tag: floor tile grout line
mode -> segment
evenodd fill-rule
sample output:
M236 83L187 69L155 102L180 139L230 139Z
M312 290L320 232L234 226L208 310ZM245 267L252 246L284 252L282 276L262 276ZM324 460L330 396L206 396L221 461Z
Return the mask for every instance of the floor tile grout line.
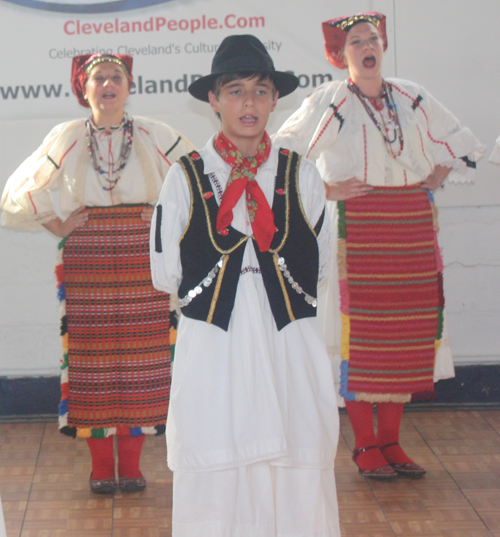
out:
M420 430L416 424L410 419L413 426L429 449L439 461L439 462L447 474L457 487L463 497L484 525L485 529L489 532L491 537L494 537L494 534L473 505L453 476L447 469L444 464L441 460L438 454L437 455L425 438L423 436ZM481 419L487 423L490 427L490 424L480 415Z
M395 537L399 536L398 535L393 527L388 515L381 504L379 499L377 496L376 492L373 487L373 484L369 482L369 486L373 493L376 501L382 511L387 522L394 536ZM417 431L420 436L421 436L419 431ZM399 480L402 477L398 477Z
M467 422L463 422L464 416L460 413L453 414L450 424L442 425L440 417L436 416L438 423L433 422L433 416L429 415L428 421L424 421L426 417L423 413L413 416L406 414L408 427L403 428L409 440L413 435L413 441L419 443L414 445L421 448L421 453L428 457L435 457L436 465L436 474L441 474L435 476L439 481L442 475L443 487L437 486L433 480L429 482L430 488L423 484L413 487L410 482L408 490L417 492L437 489L440 491L439 498L435 500L438 505L442 500L442 507L430 505L439 509L463 509L469 513L472 521L473 516L475 520L475 527L479 535L500 537L500 533L495 533L496 518L492 518L489 524L491 530L479 514L477 510L470 504L472 500L487 521L492 509L496 510L495 505L491 506L482 502L476 503L476 497L481 501L481 488L483 484L480 480L474 480L469 484L462 480L467 474L472 477L474 472L474 468L470 469L458 467L451 466L449 471L442 466L451 464L455 459L449 456L446 450L447 446L451 447L455 441L460 446L460 441L455 439L453 432L456 428L464 430L466 437L474 438L476 442L471 442L471 449L480 453L484 453L490 455L497 455L496 451L497 447L495 441L498 437L498 432L490 437L492 441L488 445L482 446L481 432L474 432L477 426L480 430L484 431L484 435L489 435L490 428L485 426L483 430L484 422L489 420L489 425L494 427L500 414L490 413L483 414L482 412L477 413L467 412L466 414L471 423L472 428L467 426ZM32 517L33 513L38 513L39 506L37 502L44 502L45 500L40 494L45 482L45 472L47 463L46 458L52 451L52 438L56 429L51 424L45 425L41 424L36 429L34 435L30 434L32 440L28 440L32 445L31 456L26 460L28 467L31 467L31 471L24 479L19 475L19 480L24 482L23 492L20 498L26 501L27 508L21 510L18 514L16 527L12 536L16 535L19 537L19 533L22 529L23 535L34 535L35 529L31 527L33 523ZM350 493L362 493L368 501L372 504L371 509L375 511L375 506L372 502L375 500L379 509L383 512L383 517L378 521L385 526L385 530L379 530L378 532L370 527L371 523L363 519L356 520L358 524L369 524L361 526L366 530L366 535L372 537L377 533L381 535L394 537L394 530L397 536L401 535L401 529L398 525L399 518L393 519L393 514L391 501L392 495L385 497L385 491L389 489L384 484L381 488L371 480L361 479L357 476L357 468L351 461L349 455L349 448L352 444L353 440L351 428L347 420L343 420L339 446L341 451L342 468L345 470L344 475L341 479L348 474L345 481L348 488L344 489ZM123 530L121 526L119 511L122 505L121 500L123 496L118 494L113 497L108 509L108 518L111 514L111 520L106 533L107 537L122 535ZM441 438L434 430L438 430L442 428L450 428L451 429L445 437ZM457 518L456 523L451 529L462 530L461 523ZM494 493L493 497L494 499L500 488L495 484L490 492ZM358 507L356 502L354 513L358 512L360 515L363 505L361 502ZM92 535L92 532L86 533L83 527L75 535ZM390 518L394 523L395 531L388 520L387 524L382 521L387 519L387 513ZM470 461L473 465L475 461L473 452L470 456ZM442 521L442 514L436 520L435 516L430 517L435 521ZM74 488L74 491L81 491L81 486ZM465 456L469 451L468 443L465 450ZM465 497L466 493L470 495L471 501L470 501ZM78 474L81 478L81 471L82 467L80 465ZM46 536L51 534L49 528L47 533L42 533ZM11 445L9 449L15 448L18 444ZM457 462L460 462L460 453L457 456ZM444 529L442 535L438 533L442 537L447 533ZM30 509L30 517L27 517L28 509ZM398 501L397 493L393 500ZM19 495L18 489L12 491ZM42 479L42 484L38 478L39 474ZM385 510L380 506L380 502L384 505ZM359 501L364 502L363 498L360 496ZM407 514L411 515L411 509L409 509ZM114 520L118 525L114 528ZM462 488L457 484L462 482ZM454 535L452 530L448 535ZM71 472L71 467L68 471L64 473ZM86 449L84 455L88 455ZM344 503L346 507L350 503ZM109 508L113 510L109 514ZM44 443L47 437L48 442ZM76 471L72 472L76 476ZM405 485L402 481L400 485ZM430 446L436 446L434 449ZM5 479L11 479L9 476ZM151 515L153 519L156 516ZM354 523L354 520L348 523ZM482 530L477 527L481 526ZM409 530L406 535L410 534ZM490 447L492 451L488 451ZM34 472L34 476L30 474ZM447 477L451 477L450 481ZM91 494L91 498L95 495ZM381 498L377 498L380 494ZM409 519L413 518L409 515Z
M32 492L37 469L39 461L41 456L43 443L45 437L47 425L45 422L43 426L43 431L40 440L38 452L36 459L33 473L25 509L20 531L19 537L22 537L23 532L27 514L30 505L31 497Z
M368 485L373 496L383 515L394 537L398 537L394 530L392 525L376 494L375 490L373 489L373 485L368 478L364 478ZM345 436L343 432L341 431L340 430L340 434L342 437L347 446L349 447L349 445Z
M491 430L498 436L500 436L500 431L497 430L483 415L484 412L480 411L477 412L486 423Z

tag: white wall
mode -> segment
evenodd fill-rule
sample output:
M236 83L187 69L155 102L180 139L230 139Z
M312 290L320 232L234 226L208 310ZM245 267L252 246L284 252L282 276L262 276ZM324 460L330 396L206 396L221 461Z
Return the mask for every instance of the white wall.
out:
M496 21L500 19L500 3L495 0L314 0L314 10L307 0L284 1L254 0L250 7L236 7L226 0L174 0L158 6L119 14L108 14L107 18L187 17L202 13L229 13L237 9L250 15L264 13L268 26L255 32L263 41L281 43L280 50L270 50L279 69L293 69L296 74L329 73L335 78L344 77L324 60L320 22L337 16L370 9L381 11L388 15L389 47L385 59L385 75L411 79L422 84L469 126L488 147L488 154L500 132L500 110L496 97L500 82L500 67L497 52L500 48ZM484 160L480 163L477 184L473 186L448 186L436 196L440 209L440 241L444 251L446 297L453 350L457 364L500 363L500 193L499 168ZM24 233L0 229L0 376L57 375L59 366L58 309L53 272L57 241L47 233ZM97 45L96 37L80 37L69 45L57 33L69 15L40 12L2 2L0 6L0 42L11 54L3 55L0 86L68 80L70 60L48 60L46 51L54 47ZM7 102L0 97L0 160L2 164L1 187L19 163L34 150L53 124L86 114L72 99ZM206 105L181 95L136 95L130 98L129 112L163 118L201 146L218 125ZM186 55L180 55L177 65L172 58L135 57L135 72L158 79L158 68L177 78L184 72L206 74L209 70L212 54ZM281 101L268 129L273 133L311 90L309 85ZM221 30L216 34L202 33L174 37L182 47L188 42L214 44L230 32ZM133 35L129 41L137 47L143 39L146 45L160 37ZM104 46L117 46L124 36L100 38ZM81 15L81 21L106 21L105 15ZM33 32L41 33L40 45L33 46ZM24 51L20 45L30 43Z

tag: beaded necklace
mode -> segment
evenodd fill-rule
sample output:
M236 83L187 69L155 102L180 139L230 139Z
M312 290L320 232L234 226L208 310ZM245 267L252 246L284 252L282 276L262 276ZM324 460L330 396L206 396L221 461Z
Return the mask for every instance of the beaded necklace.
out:
M356 95L365 109L368 115L382 136L387 150L394 159L401 155L404 145L404 138L397 111L397 106L394 100L391 85L382 80L382 92L380 96L375 98L370 98L364 95L358 86L349 78L348 86L349 90ZM381 112L384 107L384 101L387 108L389 118L387 125ZM368 102L379 112L382 121L381 125L368 103ZM395 152L392 144L399 140L399 151ZM389 132L391 129L393 134L392 139L389 138Z
M122 140L118 162L114 162L111 145L111 136L109 141L108 158L108 169L104 170L100 165L104 160L99 148L96 138L96 134L100 131L91 118L87 119L86 123L87 133L87 144L91 160L98 180L104 191L112 191L116 186L126 165L130 155L133 137L133 120L125 113L120 128L122 131Z

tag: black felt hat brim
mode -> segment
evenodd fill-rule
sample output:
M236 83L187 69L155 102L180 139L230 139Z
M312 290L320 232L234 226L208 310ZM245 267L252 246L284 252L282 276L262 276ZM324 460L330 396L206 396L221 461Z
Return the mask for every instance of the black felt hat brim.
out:
M187 90L192 96L204 102L208 102L208 92L213 90L215 81L219 76L234 73L255 73L268 75L273 82L281 98L293 92L300 85L297 77L291 73L275 71L272 59L263 44L254 35L233 35L225 38L221 43L213 59L211 74L200 78L191 83Z
M293 92L298 87L299 83L298 78L290 73L275 71L270 72L256 71L258 73L268 74L270 78L273 82L277 91L279 92L279 98L283 97ZM230 74L231 70L225 73L215 74L208 75L192 82L188 89L189 93L194 97L205 102L209 102L208 93L209 91L213 91L214 84L216 79L223 74ZM233 72L252 72L247 70L243 71L240 69Z

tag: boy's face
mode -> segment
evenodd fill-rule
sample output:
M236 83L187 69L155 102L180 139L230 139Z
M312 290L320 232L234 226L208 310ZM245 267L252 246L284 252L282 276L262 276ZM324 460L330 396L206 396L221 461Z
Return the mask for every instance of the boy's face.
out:
M214 112L220 114L223 134L241 150L240 145L247 146L253 142L258 144L261 140L267 124L270 113L275 109L278 97L278 92L274 90L274 85L270 79L259 80L259 76L245 79L237 79L226 84L221 87L218 97L210 90L209 95L209 101Z

